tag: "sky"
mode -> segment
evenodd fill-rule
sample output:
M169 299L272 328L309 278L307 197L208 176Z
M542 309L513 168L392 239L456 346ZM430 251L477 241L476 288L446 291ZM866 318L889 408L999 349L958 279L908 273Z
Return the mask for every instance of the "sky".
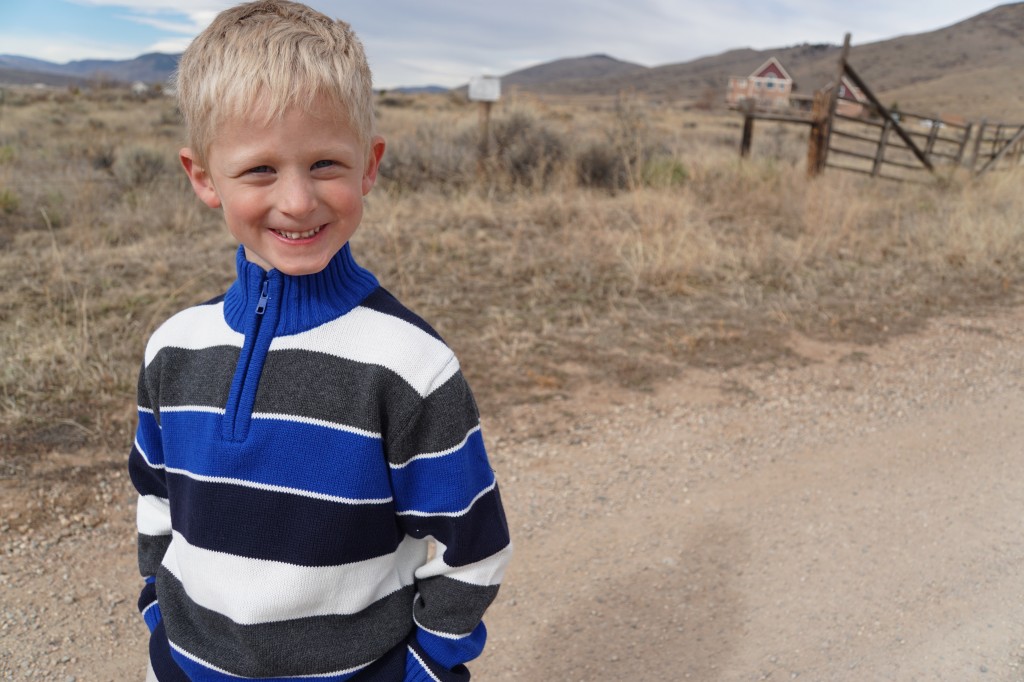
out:
M377 88L430 85L459 86L478 75L498 75L561 58L601 54L649 66L678 63L743 47L762 49L805 43L840 43L849 31L854 45L946 27L1003 3L989 0L655 0L308 0L307 4L350 23L365 44ZM180 53L222 8L235 4L232 0L0 0L0 52L61 63L82 59L129 59L148 52Z

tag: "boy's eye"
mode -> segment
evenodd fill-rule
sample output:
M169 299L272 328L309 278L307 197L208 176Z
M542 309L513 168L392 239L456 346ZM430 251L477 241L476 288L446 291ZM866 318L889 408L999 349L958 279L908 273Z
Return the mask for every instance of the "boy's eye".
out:
M328 160L321 160L314 163L311 167L311 169L315 169L326 168L332 166L335 162Z
M257 174L266 173L272 172L272 168L266 165L257 166L249 169L248 173L253 173Z

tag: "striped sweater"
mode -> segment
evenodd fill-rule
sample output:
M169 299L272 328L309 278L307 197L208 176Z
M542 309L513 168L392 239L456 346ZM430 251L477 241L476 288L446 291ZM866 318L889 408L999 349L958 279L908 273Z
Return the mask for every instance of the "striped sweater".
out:
M476 405L455 357L437 334L383 289L371 273L355 264L347 244L323 272L298 278L264 270L237 254L238 278L222 298L180 312L155 331L147 346L138 389L138 427L128 466L138 494L139 565L146 582L138 604L151 631L150 660L161 682L180 680L300 679L396 682L469 679L463 663L480 654L487 634L480 618L496 594L512 548L497 486L485 452Z

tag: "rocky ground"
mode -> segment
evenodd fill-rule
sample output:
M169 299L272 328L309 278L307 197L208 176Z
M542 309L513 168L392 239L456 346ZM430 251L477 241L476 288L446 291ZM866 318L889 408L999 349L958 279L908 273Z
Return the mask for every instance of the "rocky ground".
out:
M486 654L472 666L477 680L831 680L1024 681L1024 474L1024 309L989 317L938 319L921 333L891 340L884 346L836 345L793 337L792 356L782 363L717 371L689 371L650 394L599 387L561 399L486 416L485 429L518 552L487 620L491 634ZM49 453L27 475L0 480L0 680L142 680L145 628L134 611L138 582L134 565L133 496L120 453Z

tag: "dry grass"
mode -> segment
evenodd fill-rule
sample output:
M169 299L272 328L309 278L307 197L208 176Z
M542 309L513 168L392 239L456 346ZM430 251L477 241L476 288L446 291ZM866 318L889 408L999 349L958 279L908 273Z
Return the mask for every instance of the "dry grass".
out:
M795 360L786 349L790 333L877 343L940 312L1014 302L1019 298L1024 250L1020 173L998 173L974 184L958 177L928 186L896 185L833 172L811 183L803 176L803 129L760 128L751 160L738 162L736 119L611 103L578 106L513 99L495 111L496 157L481 168L475 158L477 110L442 97L393 98L381 111L381 127L390 142L388 175L371 194L365 224L353 242L357 254L402 300L432 321L458 352L485 409L558 395L594 382L612 382L643 391L688 366ZM50 447L104 446L119 456L131 439L135 377L147 334L172 311L220 293L230 280L232 245L216 214L201 207L174 164L180 129L169 102L72 101L6 106L0 113L0 270L5 294L0 302L0 474L18 471L20 457Z

